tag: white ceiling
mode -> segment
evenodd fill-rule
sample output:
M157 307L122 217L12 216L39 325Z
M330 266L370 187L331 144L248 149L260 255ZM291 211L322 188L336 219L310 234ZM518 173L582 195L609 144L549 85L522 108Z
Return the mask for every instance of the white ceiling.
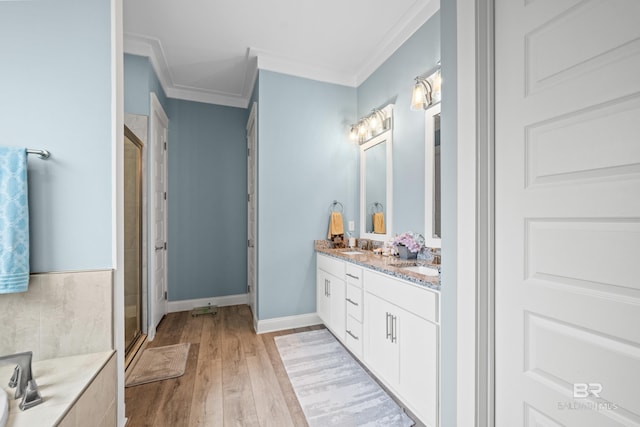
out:
M124 44L125 52L149 57L168 97L246 108L255 81L256 67L343 85L357 86L382 64L398 47L439 9L440 0L271 0L124 0Z

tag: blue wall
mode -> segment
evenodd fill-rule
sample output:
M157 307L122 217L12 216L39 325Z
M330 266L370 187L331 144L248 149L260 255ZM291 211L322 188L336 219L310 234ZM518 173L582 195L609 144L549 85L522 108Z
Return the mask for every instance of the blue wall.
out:
M438 12L419 29L363 83L357 89L358 105L358 118L367 115L372 109L381 107L391 102L395 103L394 112L393 155L393 216L392 233L397 234L407 231L424 233L424 195L425 191L424 184L425 179L424 170L425 153L424 142L425 112L410 110L411 93L415 77L424 73L435 66L440 58L440 14Z
M246 247L247 232L246 195L246 133L245 128L248 116L248 110L173 99L169 99L168 115L170 116L168 160L168 262L169 300L179 300L214 297L246 293L247 280Z
M124 77L124 111L127 113L150 116L150 93L154 92L166 113L168 106L168 100L148 57L126 54L125 53L123 69Z
M344 221L356 218L358 210L357 196L358 182L357 164L358 148L348 140L348 125L356 121L356 89L260 70L258 109L259 124L258 169L259 192L258 205L258 281L259 316L261 320L284 316L315 312L315 257L313 240L326 238L330 204L335 199L344 204Z
M109 2L94 0L79 1L59 0L54 2L0 2L0 110L0 144L50 150L53 158L45 161L32 156L29 160L29 188L31 243L31 272L112 268L112 220L111 37L111 7Z

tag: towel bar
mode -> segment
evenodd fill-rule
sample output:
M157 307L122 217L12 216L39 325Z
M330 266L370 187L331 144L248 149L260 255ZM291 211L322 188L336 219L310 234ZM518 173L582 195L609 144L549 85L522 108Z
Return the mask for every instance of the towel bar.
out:
M29 154L36 154L41 159L47 159L50 157L50 153L48 150L34 149L26 149L26 153Z

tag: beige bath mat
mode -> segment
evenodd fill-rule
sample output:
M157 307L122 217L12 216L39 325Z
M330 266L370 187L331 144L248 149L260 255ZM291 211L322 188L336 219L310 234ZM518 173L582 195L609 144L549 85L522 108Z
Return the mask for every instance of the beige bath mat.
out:
M145 349L130 373L126 374L125 387L129 387L133 386L166 379L178 377L184 374L190 346L190 343L179 344Z

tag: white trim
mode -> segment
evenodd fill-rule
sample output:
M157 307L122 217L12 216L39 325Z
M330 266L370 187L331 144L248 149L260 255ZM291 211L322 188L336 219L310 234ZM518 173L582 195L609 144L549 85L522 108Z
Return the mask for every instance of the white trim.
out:
M242 305L248 305L249 301L249 294L239 294L235 295L186 300L170 301L168 304L168 312L171 313L185 311L189 311L197 307L201 307L209 305L223 307L223 306Z
M435 161L435 125L433 117L441 113L441 103L432 106L425 111L425 186L425 246L433 248L441 248L441 238L437 238L433 237L434 232L433 227L434 206L433 196L435 185L435 174L433 165Z
M247 108L257 75L257 61L255 57L251 57L249 49L247 49L246 58L248 62L245 78L241 92L237 93L230 93L215 91L211 91L175 84L169 68L166 59L161 43L158 39L131 33L124 33L124 53L148 57L162 87L168 97L185 100L220 105L242 108Z
M112 258L113 272L112 277L113 299L113 348L116 352L116 395L115 399L116 413L116 426L123 427L126 423L125 413L124 360L124 222L124 88L123 65L123 0L110 0L111 64L111 130L112 152L111 156L112 184Z
M416 7L410 8L400 20L382 39L389 41L385 45L381 46L380 50L365 63L361 67L354 77L356 87L363 83L369 77L404 43L425 23L436 13L440 10L440 0L429 0L425 3L421 2L415 2Z
M374 54L354 72L348 72L338 68L298 61L292 57L256 48L248 48L246 55L248 63L244 83L241 91L237 93L226 93L182 86L174 83L161 43L158 39L131 33L124 33L124 53L148 57L166 95L171 98L242 108L247 108L255 83L258 69L262 69L334 84L357 87L376 71L400 46L440 9L440 0L427 0L426 3L417 1L381 39L386 41L380 47L379 51Z
M456 9L457 17L457 180L457 291L456 314L457 318L456 359L456 426L477 426L476 404L477 376L477 357L476 350L478 281L477 248L477 139L478 110L482 101L477 95L477 17L477 0L458 0Z
M256 329L256 333L259 334L284 330L304 327L321 324L323 323L317 313L309 313L306 314L282 317L257 321Z
M350 73L347 73L334 68L299 61L291 57L260 49L254 48L250 48L250 55L257 58L257 65L258 69L267 70L309 79L352 87L357 87L356 77Z

